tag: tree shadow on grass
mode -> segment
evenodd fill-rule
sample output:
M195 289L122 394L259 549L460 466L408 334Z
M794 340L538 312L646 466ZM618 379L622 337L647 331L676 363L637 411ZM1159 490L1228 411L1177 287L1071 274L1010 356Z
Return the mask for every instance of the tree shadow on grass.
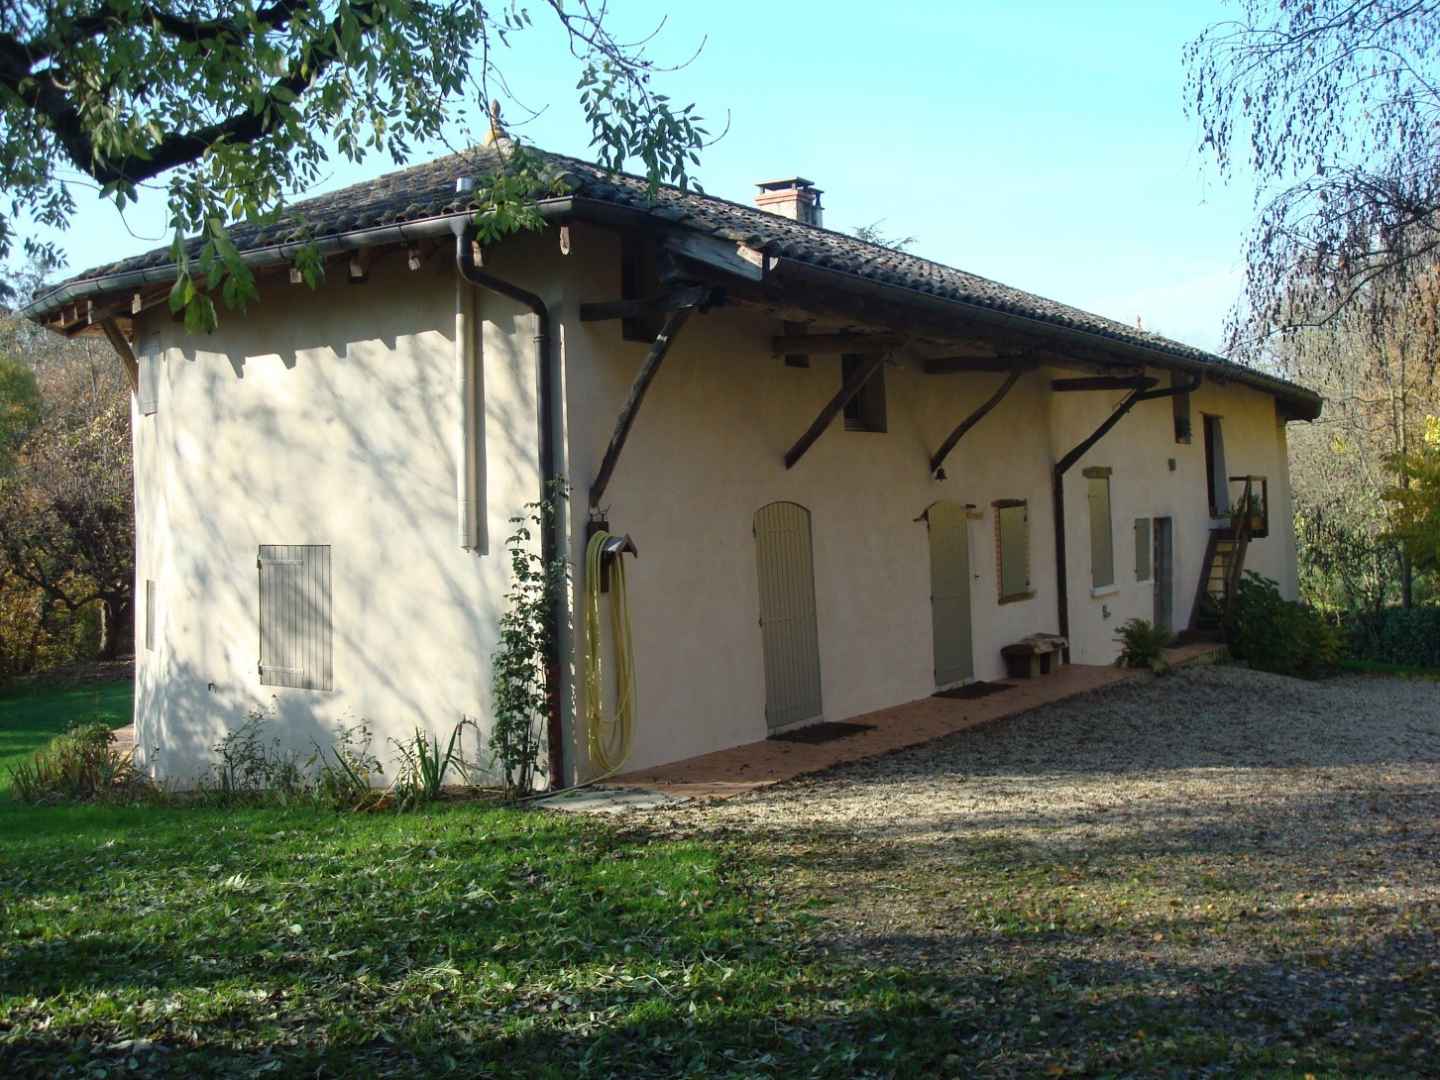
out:
M1034 1075L1056 1066L1076 1072L1147 1073L1204 1068L1210 1075L1292 1067L1377 1072L1417 1070L1439 1047L1434 1026L1416 1026L1440 989L1435 973L1398 991L1381 981L1358 982L1341 951L1331 972L1295 979L1294 971L1258 963L1217 969L1157 962L1144 968L1078 959L1063 969L1034 964L961 972L873 972L838 965L744 972L736 979L722 978L718 970L600 990L553 984L553 970L538 964L514 991L476 990L453 978L420 995L378 987L334 998L323 1012L307 1008L292 985L232 1006L208 1024L181 1017L143 1020L115 1014L91 1023L61 1022L44 1031L14 1032L0 1048L0 1061L15 1074L48 1071L77 1051L77 1038L94 1040L78 1052L94 1063L124 1064L133 1057L144 1075L217 1075L269 1068L318 1076L472 1072L499 1076L572 1075ZM139 1037L149 1046L116 1045Z

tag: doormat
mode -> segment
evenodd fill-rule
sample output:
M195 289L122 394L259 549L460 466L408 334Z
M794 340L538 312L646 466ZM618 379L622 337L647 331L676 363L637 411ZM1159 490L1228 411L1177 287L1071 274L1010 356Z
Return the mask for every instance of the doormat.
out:
M1000 683L974 682L966 685L936 692L933 696L939 698L970 700L982 698L993 694L1002 692L1013 688L1010 684Z
M820 744L856 735L868 731L874 730L875 725L844 722L823 722L813 725L769 736L769 740L808 744Z

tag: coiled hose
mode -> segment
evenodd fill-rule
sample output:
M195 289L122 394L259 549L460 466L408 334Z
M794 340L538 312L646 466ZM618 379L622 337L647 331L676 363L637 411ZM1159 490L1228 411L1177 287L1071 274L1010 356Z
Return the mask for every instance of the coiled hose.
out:
M624 564L623 557L617 554L609 567L610 621L615 667L615 700L613 717L607 720L603 704L604 679L600 625L600 609L602 548L610 533L598 530L589 540L586 556L585 599L585 621L587 645L584 679L586 699L586 720L587 742L590 761L602 771L588 783L615 775L629 757L632 739L634 670Z

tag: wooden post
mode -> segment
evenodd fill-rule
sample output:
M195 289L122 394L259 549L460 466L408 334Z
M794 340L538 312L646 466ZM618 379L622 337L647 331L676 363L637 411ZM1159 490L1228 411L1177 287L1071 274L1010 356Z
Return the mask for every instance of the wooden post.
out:
M834 419L883 365L887 354L879 352L871 358L870 362L856 372L830 400L807 430L785 455L784 460L786 469L792 468L804 455Z

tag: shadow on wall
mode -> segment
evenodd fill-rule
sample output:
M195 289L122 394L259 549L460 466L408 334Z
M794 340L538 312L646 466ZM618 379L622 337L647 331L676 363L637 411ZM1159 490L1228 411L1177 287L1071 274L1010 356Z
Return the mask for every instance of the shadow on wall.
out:
M162 459L149 472L162 486L157 531L174 535L146 539L163 575L176 618L161 618L163 651L143 659L137 682L137 713L146 765L178 781L193 781L216 742L257 710L267 711L285 746L307 752L315 740L327 745L339 727L367 720L376 736L373 748L391 770L386 737L412 735L416 725L445 739L462 716L488 716L490 665L509 572L500 534L485 557L460 548L456 481L459 413L454 364L453 283L435 278L433 302L388 305L368 324L381 332L349 341L334 310L308 324L289 304L267 319L262 314L233 330L231 355L182 341L174 406L155 417ZM259 615L257 551L260 544L329 544L334 552L329 620L333 637L334 693L256 686ZM523 350L487 353L485 381L508 389L484 400L484 454L492 516L509 517L539 494L532 480L536 428L532 363ZM248 363L267 360L274 387L238 389ZM301 596L288 616L301 624L323 617L314 597ZM262 349L268 338L283 336L290 348L283 354ZM353 313L358 291L345 291L335 309Z

